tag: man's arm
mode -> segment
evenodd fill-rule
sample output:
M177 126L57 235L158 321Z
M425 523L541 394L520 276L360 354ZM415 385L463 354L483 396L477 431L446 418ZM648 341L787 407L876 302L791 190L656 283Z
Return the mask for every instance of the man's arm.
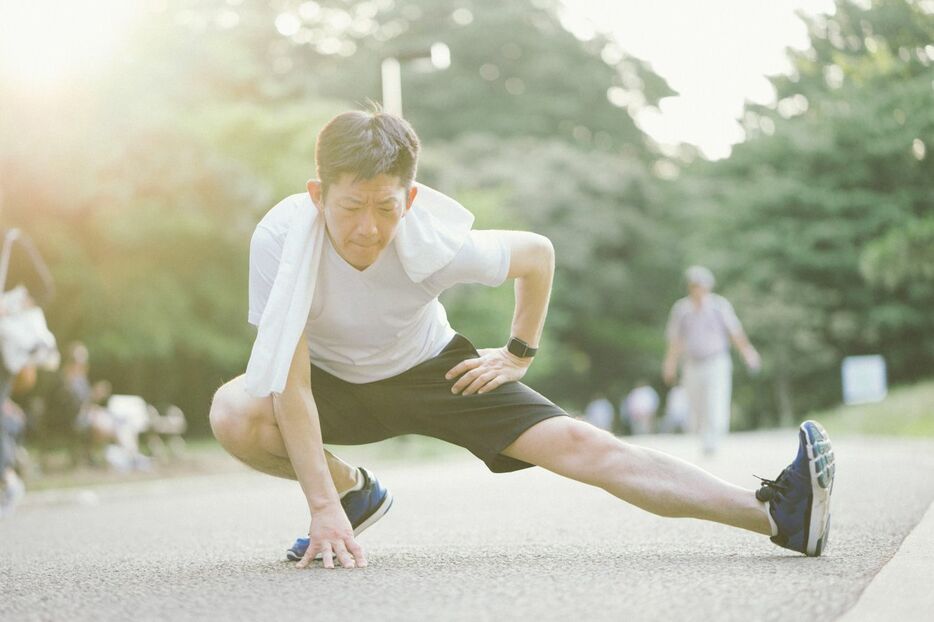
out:
M752 344L741 327L739 330L730 334L731 341L743 357L748 368L754 372L759 370L761 366L761 359L759 354Z
M680 327L680 315L681 301L674 304L670 312L665 332L667 340L667 349L662 368L663 379L669 386L673 386L677 381L678 371L678 367L684 348Z
M510 255L508 278L514 278L516 303L512 324L512 336L520 339L532 347L537 347L542 333L552 286L555 263L554 249L548 238L531 232L511 231L501 231L502 236ZM532 361L532 357L521 358L509 353L505 347L481 350L480 357L464 361L453 368L445 376L450 379L460 376L452 388L452 392L465 395L488 392L507 382L521 380Z
M366 560L362 549L354 540L352 527L342 507L325 459L320 424L310 382L310 363L306 340L303 332L294 353L285 388L281 394L273 394L274 413L292 465L305 495L312 516L309 548L298 566L306 567L320 551L326 568L334 568L332 552L344 567L365 566Z
M732 342L742 356L748 368L753 371L758 371L761 365L761 360L758 353L749 340L735 311L731 303L723 297L717 297L722 318Z
M678 364L682 354L683 347L680 337L674 336L669 339L666 353L663 365L663 377L666 383L670 386L674 385L677 380L677 376Z

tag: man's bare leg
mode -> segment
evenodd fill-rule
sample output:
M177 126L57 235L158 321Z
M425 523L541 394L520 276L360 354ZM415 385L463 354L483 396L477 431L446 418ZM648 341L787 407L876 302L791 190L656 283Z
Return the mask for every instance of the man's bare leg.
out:
M276 421L271 397L257 398L250 395L244 387L244 376L242 375L221 386L215 394L210 413L210 421L215 437L230 454L254 469L273 476L297 480ZM357 469L325 450L325 455L337 492L342 493L351 489L357 481Z
M505 455L545 468L556 473L603 489L621 499L655 514L668 517L690 517L718 522L765 534L773 533L763 505L756 499L754 492L728 483L685 461L658 451L625 443L610 434L584 422L565 417L555 417L536 424L503 451Z

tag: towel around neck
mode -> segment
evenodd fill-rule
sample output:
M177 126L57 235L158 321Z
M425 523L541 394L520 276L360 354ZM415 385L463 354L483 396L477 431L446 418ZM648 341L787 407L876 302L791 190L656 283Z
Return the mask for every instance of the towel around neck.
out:
M261 318L246 372L246 386L248 393L258 398L284 391L291 362L311 309L326 233L324 220L313 206L308 209L296 209L293 214L272 288ZM449 263L460 249L469 233L474 220L473 215L455 200L425 185L417 183L418 191L412 206L400 223L393 243L406 274L417 284Z

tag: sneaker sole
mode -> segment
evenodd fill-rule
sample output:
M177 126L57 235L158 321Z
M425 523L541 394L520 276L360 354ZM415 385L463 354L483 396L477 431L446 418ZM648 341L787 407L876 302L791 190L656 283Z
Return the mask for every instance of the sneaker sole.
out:
M393 498L391 493L388 489L383 500L373 513L354 529L354 535L355 537L374 524L388 512L393 502Z
M393 502L393 498L390 491L388 491L382 502L370 516L354 529L354 536L357 536L374 524L388 512ZM290 550L287 551L286 558L290 561L298 561L303 558ZM322 560L322 554L318 553L315 558L316 562Z
M809 468L812 491L812 498L808 516L808 537L805 554L809 556L820 556L827 546L830 522L830 502L835 474L835 460L831 442L825 430L818 422L808 420L799 427L804 437L806 449L809 460Z

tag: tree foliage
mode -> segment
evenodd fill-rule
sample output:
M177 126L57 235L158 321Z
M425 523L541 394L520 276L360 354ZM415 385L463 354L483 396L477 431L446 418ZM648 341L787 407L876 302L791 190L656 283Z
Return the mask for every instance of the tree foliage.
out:
M931 315L922 311L934 301L934 283L916 260L924 262L924 228L917 225L934 209L934 167L924 148L934 142L934 47L934 17L915 2L886 0L866 8L841 0L834 15L809 20L812 48L793 56L793 75L774 79L779 100L776 108L750 107L744 120L750 140L736 148L730 160L696 166L684 189L704 187L702 218L705 225L704 247L697 253L717 267L738 307L744 310L753 340L765 346L767 371L775 391L752 397L754 411L773 410L798 411L839 398L839 361L845 355L878 352L887 356L892 380L912 379L929 366L934 352Z
M575 404L581 404L596 391L619 396L640 378L656 379L662 353L664 325L671 302L678 297L682 260L674 215L664 203L660 183L640 159L602 151L583 152L558 140L530 138L503 141L487 136L473 136L446 145L430 157L428 174L442 187L461 197L460 188L469 189L468 200L480 192L488 198L477 203L496 206L493 215L482 209L478 226L523 228L541 233L552 239L557 255L556 276L542 351L530 373L530 381ZM488 308L497 308L496 331L486 331L495 346L507 338L510 299L492 305L478 292L454 291L449 295L451 321L485 316Z
M663 81L601 37L582 42L561 27L555 4L547 2L342 2L301 3L278 0L237 5L220 0L173 0L148 4L130 50L105 74L70 88L68 114L27 95L8 100L14 113L0 118L0 175L5 223L23 227L35 238L50 264L60 292L46 311L60 342L81 339L90 345L93 377L110 379L118 392L138 393L154 402L178 402L191 416L193 430L206 430L205 413L214 388L243 369L254 333L245 321L247 252L250 232L263 213L285 195L303 191L306 179L314 175L313 149L316 132L335 112L379 97L379 60L441 39L451 47L453 65L442 73L420 73L416 62L404 65L405 110L425 143L423 178L451 191L479 215L480 226L529 226L558 233L547 181L563 174L572 181L562 196L571 203L592 202L601 215L578 231L579 236L621 229L614 206L630 183L628 174L610 183L600 182L599 167L619 168L610 150L623 150L634 171L654 156L626 110L608 102L607 88L627 89L649 103L668 92ZM563 377L568 400L581 392L571 385L591 368L587 343L564 345L575 315L586 312L577 326L596 322L596 309L562 308L575 298L559 291L552 315L560 329L546 361L536 365L541 380ZM455 325L482 344L502 343L509 328L512 301L508 291L474 293L452 291ZM586 253L567 242L561 252L580 264ZM565 376L560 352L572 352L576 373ZM485 145L483 159L474 160L471 139ZM497 167L520 178L518 185L494 174ZM607 239L599 251L613 254L614 241ZM604 346L613 352L626 345L617 340Z
M644 62L627 54L601 34L582 42L560 25L558 0L527 0L505 3L494 0L379 0L350 3L342 0L254 2L238 7L235 25L225 27L231 8L225 1L175 0L172 11L184 16L180 38L191 60L185 69L186 75L212 75L211 87L233 97L255 99L338 100L358 104L381 100L380 63L388 56L403 58L402 82L405 114L426 142L451 139L464 133L489 132L501 137L520 136L556 137L582 147L619 148L641 156L647 141L626 110L609 102L606 92L614 86L639 105L652 105L672 91ZM425 54L436 41L449 46L451 66L443 71L428 71L426 61L404 59ZM216 65L232 61L231 71L219 72ZM203 93L204 84L197 84L194 93Z
M314 137L326 118L380 96L379 62L443 40L451 49L450 69L423 73L415 60L403 65L404 110L425 143L419 179L455 196L476 213L478 227L531 229L550 236L558 252L558 272L542 349L528 380L565 405L578 407L594 390L619 395L642 376L658 384L666 312L681 293L680 272L688 262L710 263L766 359L763 377L736 385L745 425L761 422L777 411L798 412L837 398L837 365L844 354L883 352L896 381L924 373L934 356L930 308L934 291L931 146L934 142L932 13L922 0L880 0L869 6L840 0L833 15L809 19L811 49L793 55L793 74L773 78L779 101L775 107L749 106L743 120L749 138L726 162L673 163L635 126L630 113L671 93L663 79L601 35L579 39L561 27L561 4L551 0L400 0L232 3L225 0L169 0L147 5L132 46L106 74L67 90L57 101L6 90L0 125L0 187L3 224L26 228L48 259L60 291L46 313L61 342L82 339L90 344L93 375L113 379L116 390L179 403L202 431L211 393L221 382L243 370L254 333L245 321L248 240L254 224L283 196L301 191L314 170ZM508 335L513 300L509 291L466 287L445 295L452 323L482 346L502 344Z

